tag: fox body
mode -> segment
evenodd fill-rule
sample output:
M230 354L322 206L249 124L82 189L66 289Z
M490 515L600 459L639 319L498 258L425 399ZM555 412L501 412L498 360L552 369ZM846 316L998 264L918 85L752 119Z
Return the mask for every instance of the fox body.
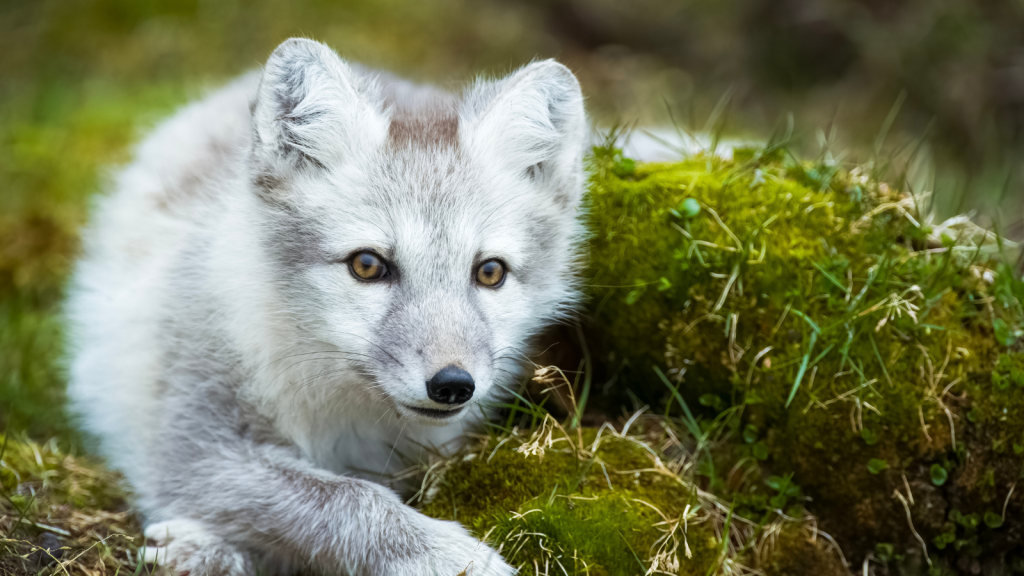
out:
M101 452L134 488L157 562L193 576L307 569L344 574L511 574L501 557L455 523L426 518L376 480L428 447L451 448L521 374L532 337L548 324L568 318L577 302L586 121L580 87L570 71L554 61L535 62L498 81L477 81L458 96L349 65L323 44L294 38L278 47L263 68L190 105L152 131L97 204L70 294L70 396L84 428L98 438Z

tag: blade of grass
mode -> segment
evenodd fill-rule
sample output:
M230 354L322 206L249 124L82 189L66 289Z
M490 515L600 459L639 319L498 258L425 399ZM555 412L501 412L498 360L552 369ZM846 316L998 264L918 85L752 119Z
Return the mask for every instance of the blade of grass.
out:
M632 554L635 559L640 566L643 574L647 574L648 569L640 559L629 543L625 538L620 531L616 530L618 534Z
M833 284L839 288L845 293L849 294L850 291L849 288L843 285L831 274L824 269L820 264L816 263L811 264L817 269Z
M807 352L803 355L803 359L801 365L786 403L784 407L788 408L793 400L800 386L802 380L807 369L810 359L810 355L817 341L818 333L816 332L812 332Z
M515 415L520 411L519 405L520 401L519 398L515 398L514 404L510 406L510 410L505 426L506 429L510 430L514 421Z
M576 411L572 421L571 427L574 428L579 426L581 422L583 413L590 394L592 383L592 362L589 349L584 335L581 326L577 324L577 331L584 359L584 378L583 387L576 407Z
M703 435L698 424L687 404L685 400L678 390L669 380L661 370L656 366L652 366L655 372L672 393L674 398L680 403L685 415L684 422L694 438L699 440Z
M869 339L876 357L884 375L891 388L893 386L893 382L888 372L884 361L883 361L878 348L871 332L868 332Z
M876 157L880 156L882 148L890 130L898 114L907 95L906 91L901 91L895 102L889 112L883 123L882 127L875 141L874 147Z
M802 312L793 308L792 313L796 315L805 321L812 329L816 335L821 333L821 330L817 324L810 318Z
M816 365L835 347L835 343L829 345L826 349L817 356L810 362L809 367L812 367Z
M728 550L728 545L731 527L731 523L733 512L733 507L730 506L722 531L722 538L721 547L717 556L716 561L712 566L710 566L705 576L710 576L716 573L723 562Z

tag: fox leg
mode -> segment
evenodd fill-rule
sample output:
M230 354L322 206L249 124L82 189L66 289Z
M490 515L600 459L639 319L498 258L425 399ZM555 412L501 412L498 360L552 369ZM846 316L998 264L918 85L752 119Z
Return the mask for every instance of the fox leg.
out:
M318 572L356 576L384 574L399 576L455 576L469 568L475 576L509 576L514 572L493 549L473 537L459 524L430 518L404 504L394 491L375 483L327 471L306 460L299 448L277 435L273 427L253 412L200 389L197 394L165 400L166 415L158 444L154 447L150 481L143 491L144 510L157 524L149 528L155 539L169 533L166 558L179 574L188 571L191 576L238 575L252 564L308 568Z

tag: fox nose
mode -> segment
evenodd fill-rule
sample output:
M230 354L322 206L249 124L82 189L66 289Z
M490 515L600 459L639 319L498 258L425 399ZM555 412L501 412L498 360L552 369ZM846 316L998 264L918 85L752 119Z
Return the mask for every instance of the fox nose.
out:
M474 380L468 372L454 365L449 365L438 371L426 384L428 396L433 401L444 404L462 404L470 400L475 389Z

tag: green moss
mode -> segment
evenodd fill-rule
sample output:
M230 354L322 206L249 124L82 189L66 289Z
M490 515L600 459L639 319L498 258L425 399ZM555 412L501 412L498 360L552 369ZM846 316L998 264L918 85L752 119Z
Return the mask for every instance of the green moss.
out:
M1015 386L1019 388L1024 388L1024 355L1000 354L995 368L992 372L992 385L1001 391L1005 391L1011 386Z
M683 479L680 468L687 459L680 456L673 461L652 446L663 445L672 437L653 427L642 436L620 437L605 429L599 443L594 429L567 434L549 420L528 439L515 434L494 437L447 462L440 472L427 475L422 510L433 517L460 521L503 552L506 560L526 574L562 572L573 574L643 574L655 564L669 573L706 574L725 565L777 563L786 566L809 553L837 574L838 557L789 524L779 527L787 536L786 544L755 553L752 546L763 530L733 515L730 508ZM728 546L722 547L722 533L734 534ZM736 550L735 542L751 542L751 548Z
M1001 258L995 238L968 224L929 225L916 208L919 200L875 180L864 168L848 172L833 166L799 164L775 152L742 151L735 162L698 156L677 163L644 165L626 162L614 149L596 151L592 181L591 339L600 363L617 384L605 401L614 406L629 393L676 414L680 410L657 367L705 419L726 415L724 442L710 449L703 470L726 470L752 455L767 476L790 477L808 495L805 505L854 557L872 550L880 538L901 548L919 547L893 491L915 492L911 511L918 530L928 536L944 534L945 510L954 505L981 516L1005 499L1024 462L1024 363L1020 351L1022 281ZM756 508L763 481L757 475L732 486L710 474L711 486ZM989 534L977 545L990 554L1008 549L1007 540ZM752 454L751 428L763 443L760 455ZM936 463L953 481L932 482ZM1007 527L986 524L977 530L1006 533ZM1023 509L1015 498L1006 501L1010 511Z

